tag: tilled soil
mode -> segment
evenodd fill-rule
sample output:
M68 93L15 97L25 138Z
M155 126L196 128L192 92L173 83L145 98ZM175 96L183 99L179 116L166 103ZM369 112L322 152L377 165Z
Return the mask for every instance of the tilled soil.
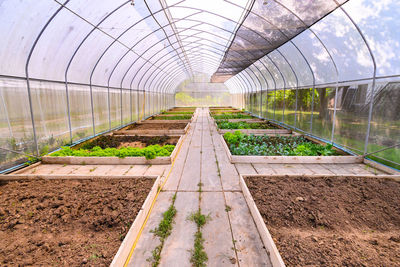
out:
M134 124L127 128L126 130L166 130L183 129L186 127L187 123L146 123L142 124Z
M0 185L0 266L82 266L108 266L111 262L119 247L145 200L154 182L154 179L144 178L136 179L102 179L80 180L39 180L7 182Z
M288 178L250 177L245 179L247 185L283 259L287 266L400 266L400 183L392 180L375 178Z

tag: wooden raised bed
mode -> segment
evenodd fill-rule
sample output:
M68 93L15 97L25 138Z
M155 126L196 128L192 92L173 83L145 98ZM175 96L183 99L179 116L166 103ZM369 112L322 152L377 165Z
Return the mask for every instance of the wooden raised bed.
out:
M131 125L114 132L113 134L116 135L132 135L151 136L156 136L163 135L174 136L181 135L185 134L188 130L191 124L187 123L185 127L182 129L129 129ZM163 125L160 123L146 123L138 122L140 123L136 123L136 125ZM169 124L172 125L172 123L168 122L167 125Z
M140 121L141 124L152 123L189 123L191 122L193 118L192 116L192 119L184 120L154 120L148 119L150 120L144 120Z
M248 134L262 135L265 134L270 135L268 134L277 135L301 135L290 130L282 127L282 126L269 122L267 122L275 126L280 129L219 129L215 119L213 119L213 121L218 130L219 134L224 134L228 132L234 133L235 131L239 130L243 133ZM264 123L267 121L263 120L257 120L247 119L249 120L243 119L236 119L233 121L237 122L244 121L250 123ZM229 120L227 121L231 122L234 120Z
M362 163L365 157L361 156L354 156L350 155L346 152L337 148L335 149L343 156L255 156L251 155L247 156L237 155L232 155L228 146L225 140L221 134L220 136L221 140L224 149L231 163L293 163L291 164L298 163L354 163ZM322 144L325 144L318 140L305 136L308 140Z
M55 265L78 266L84 265L97 266L107 266L111 263L121 267L129 252L130 246L137 235L149 211L161 183L160 176L103 176L23 175L9 175L0 175L0 180L2 184L2 211L7 210L8 215L1 221L3 232L3 237L10 236L7 240L3 238L1 246L0 261L4 266L29 265L38 265L51 266Z
M400 242L399 229L400 216L396 211L399 198L397 193L400 188L400 175L288 175L240 175L240 185L246 201L261 237L263 244L269 252L273 266L308 266L396 266L399 261L397 249Z
M112 157L76 157L72 156L60 157L45 156L42 158L42 162L48 164L60 164L79 165L83 164L94 165L140 165L144 164L149 165L154 165L171 164L177 152L179 147L183 141L183 137L181 136L178 141L173 151L170 156L166 157L157 157L149 160L144 157L128 157L124 158Z
M169 122L174 123L189 123L193 121L194 117L194 114L190 119L178 120L165 120L157 119L157 117L167 117L178 116L176 115L155 115L157 116L153 116L144 121L141 121L141 123L146 121L150 121L154 123L154 122L159 123Z

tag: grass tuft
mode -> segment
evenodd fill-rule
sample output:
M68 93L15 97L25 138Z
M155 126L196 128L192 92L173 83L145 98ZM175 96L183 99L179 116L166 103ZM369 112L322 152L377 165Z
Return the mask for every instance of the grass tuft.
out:
M158 236L161 242L152 252L152 257L148 259L147 260L151 262L152 266L155 267L159 265L161 258L161 252L166 238L171 234L173 225L174 218L177 212L177 211L174 205L176 199L176 195L175 193L172 199L172 203L169 207L168 210L163 213L163 218L160 222L157 228L156 228L150 231L157 236Z

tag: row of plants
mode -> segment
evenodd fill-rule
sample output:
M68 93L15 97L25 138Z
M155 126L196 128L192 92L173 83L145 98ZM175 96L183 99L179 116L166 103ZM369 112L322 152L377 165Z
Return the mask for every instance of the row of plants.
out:
M212 116L214 119L219 120L237 119L250 119L254 118L253 116L246 114L240 113L236 114L237 113L233 114L229 114L213 115Z
M156 116L151 119L156 120L187 120L192 118L192 115L180 115L170 116L166 116L158 115L160 116Z
M273 125L268 122L263 122L251 123L243 121L235 122L230 122L226 120L217 120L216 123L219 129L279 129L274 125Z
M59 157L71 156L80 157L117 157L121 158L130 157L141 157L143 156L147 159L154 159L155 157L159 157L170 156L176 145L166 145L162 146L158 145L152 145L142 148L133 147L111 148L102 148L98 146L94 147L91 149L73 149L70 147L63 147L59 150L51 154L50 156Z
M140 142L146 145L146 146L158 144L174 144L168 142L170 138L166 135L162 136L137 136L139 135L131 136L120 136L108 135L104 135L90 141L85 142L80 146L75 147L80 148L88 150L93 148L97 146L103 149L108 148L118 148L122 143L131 142L129 143L136 142Z
M225 115L223 114L228 115L241 114L245 114L245 113L238 111L213 111L212 110L211 115Z
M186 115L191 115L195 112L191 111L166 111L168 112L164 112L160 115L181 115L181 114L183 115L188 114Z
M269 136L265 135L261 136L256 136L252 134L248 135L240 132L239 130L234 133L227 132L229 133L224 134L224 138L230 150L233 155L249 155L272 156L328 156L337 155L336 151L331 144L322 145L314 143L301 136Z

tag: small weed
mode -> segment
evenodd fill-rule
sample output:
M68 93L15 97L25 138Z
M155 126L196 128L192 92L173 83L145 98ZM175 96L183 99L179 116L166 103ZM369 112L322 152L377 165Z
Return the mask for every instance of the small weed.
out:
M90 169L90 172L92 172L97 169L97 167L93 167L95 168Z
M163 218L156 229L151 230L151 232L158 236L161 242L152 252L152 257L148 259L147 260L147 261L152 262L152 266L155 267L159 265L161 258L161 252L166 238L171 234L172 230L173 221L177 211L174 205L174 203L176 199L176 193L172 198L172 202L168 209L168 210L163 213Z
M101 256L95 253L93 253L89 258L89 260L94 260L101 257Z
M198 211L189 215L188 220L192 221L196 223L198 227L201 227L205 225L207 221L211 219L210 215L207 215L201 214L201 210L199 209Z
M66 167L67 165L68 164L63 164L63 167Z
M198 191L199 193L203 192L202 189L203 183L199 182L201 183L198 183L198 188L199 186ZM201 199L201 196L200 197Z
M208 257L205 251L204 250L204 244L203 246L204 240L202 234L200 230L198 230L195 235L194 249L190 252L192 252L191 260L190 260L193 265L197 267L201 267L206 266L206 263L208 259Z
M225 205L225 211L227 212L231 211L231 207L229 205Z
M202 236L201 229L210 219L210 215L205 215L201 213L201 209L199 207L199 210L195 213L190 214L188 218L190 220L196 223L197 227L197 231L195 234L194 248L191 251L192 255L190 260L193 265L197 267L201 267L206 266L206 263L208 259L208 257L205 251L204 250L204 240Z

